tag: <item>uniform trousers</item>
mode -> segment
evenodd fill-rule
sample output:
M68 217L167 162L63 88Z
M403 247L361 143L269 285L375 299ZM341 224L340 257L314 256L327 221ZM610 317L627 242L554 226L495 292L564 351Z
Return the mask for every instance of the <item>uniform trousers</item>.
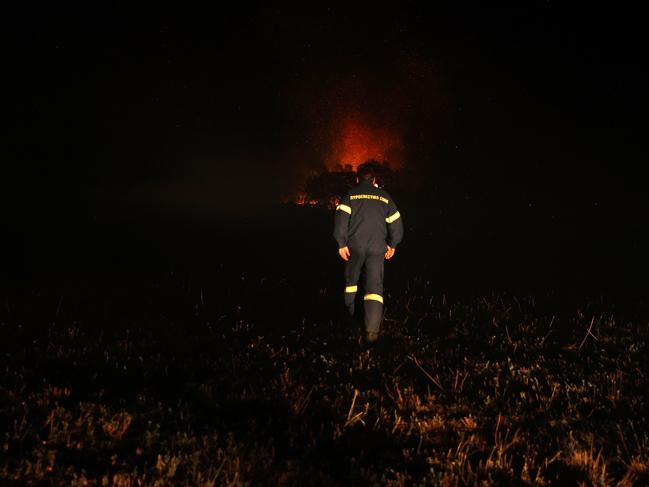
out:
M345 266L345 278L346 282L345 293L345 303L351 316L355 313L355 300L358 289L358 285L362 272L364 275L364 315L365 329L367 333L378 333L383 317L383 293L384 261L386 249L386 245L372 247L350 246L350 257Z

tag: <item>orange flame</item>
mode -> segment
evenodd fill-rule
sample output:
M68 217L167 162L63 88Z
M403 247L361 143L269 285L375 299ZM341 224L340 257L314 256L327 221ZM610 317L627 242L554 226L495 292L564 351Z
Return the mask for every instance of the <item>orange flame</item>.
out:
M318 201L314 199L309 198L305 191L299 191L293 200L293 203L304 206L316 206L318 203Z
M342 115L335 117L333 125L328 128L326 132L321 132L321 140L325 140L329 150L325 158L325 172L351 172L356 170L359 165L369 160L388 164L393 171L399 169L403 166L404 156L404 150L401 133L386 123L378 124L367 114L356 110L346 112ZM337 196L314 196L300 189L291 199L294 204L305 206L322 206L332 209L339 203ZM318 174L312 174L311 177L318 177Z
M302 191L298 191L292 200L292 203L302 206L309 206L313 207L322 205L329 209L335 209L340 202L338 197L331 197L324 203L316 199L309 197L306 192Z
M370 159L380 162L388 162L393 169L401 167L403 163L403 144L400 134L388 128L371 124L366 116L359 113L345 115L334 130L331 152L326 162L327 168L331 171L341 170L349 165L354 171L357 166Z

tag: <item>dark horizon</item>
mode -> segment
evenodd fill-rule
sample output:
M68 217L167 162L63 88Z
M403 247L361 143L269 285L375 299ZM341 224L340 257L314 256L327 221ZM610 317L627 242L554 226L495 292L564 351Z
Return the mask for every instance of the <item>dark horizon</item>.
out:
M11 55L10 144L3 177L13 251L26 263L58 260L57 253L86 238L90 247L102 245L88 236L133 227L142 235L124 238L155 239L153 226L212 230L262 221L304 186L306 179L339 163L358 164L364 156L382 156L405 176L396 194L403 193L406 221L414 224L412 242L427 234L471 250L471 241L487 240L504 252L518 252L523 238L531 261L559 257L568 263L583 247L594 265L603 260L621 276L627 267L647 266L649 194L642 176L649 156L645 135L647 70L642 55L644 33L633 10L596 8L580 9L545 1L521 7L470 8L440 4L432 8L319 10L245 9L132 11L113 8L15 9L7 16ZM327 247L331 242L312 242Z

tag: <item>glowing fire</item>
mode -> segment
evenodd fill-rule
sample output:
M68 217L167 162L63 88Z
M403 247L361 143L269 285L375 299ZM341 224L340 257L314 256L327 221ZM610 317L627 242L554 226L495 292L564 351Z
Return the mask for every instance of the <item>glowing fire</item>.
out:
M341 119L334 130L333 142L330 154L326 161L327 168L331 171L338 171L349 165L354 170L361 164L371 159L380 162L388 162L393 169L401 167L403 163L403 146L401 137L398 133L383 126L377 126L370 123L368 118L359 113L347 115Z
M311 199L307 196L306 192L300 191L295 197L294 201L293 201L295 204L309 206L314 206L318 204L319 203L316 199Z
M386 123L373 123L373 118L363 113L356 111L351 111L335 118L324 139L328 141L328 150L324 159L326 172L343 172L348 173L356 170L359 165L370 160L388 164L393 171L403 167L404 149L401 134ZM312 206L323 205L334 209L338 202L336 197L330 196L324 204L321 197L314 198L304 191L300 191L293 198L293 202L300 205Z
M305 191L299 191L292 201L295 204L305 206L319 206L323 203L317 199L310 198ZM326 202L325 206L330 209L335 209L340 202L339 198L331 196Z

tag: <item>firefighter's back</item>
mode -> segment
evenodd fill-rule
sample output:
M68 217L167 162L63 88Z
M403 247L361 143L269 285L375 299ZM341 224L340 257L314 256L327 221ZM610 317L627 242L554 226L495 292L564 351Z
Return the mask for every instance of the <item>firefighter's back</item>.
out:
M390 195L384 190L375 186L372 179L361 179L358 186L350 190L337 207L334 225L334 237L340 249L347 247L377 249L382 252L386 252L386 245L396 249L403 235L403 224L398 210Z
M348 195L350 206L352 210L349 225L349 245L353 247L374 248L385 249L387 233L386 224L386 218L390 197L387 192L370 184L361 184L350 191Z

